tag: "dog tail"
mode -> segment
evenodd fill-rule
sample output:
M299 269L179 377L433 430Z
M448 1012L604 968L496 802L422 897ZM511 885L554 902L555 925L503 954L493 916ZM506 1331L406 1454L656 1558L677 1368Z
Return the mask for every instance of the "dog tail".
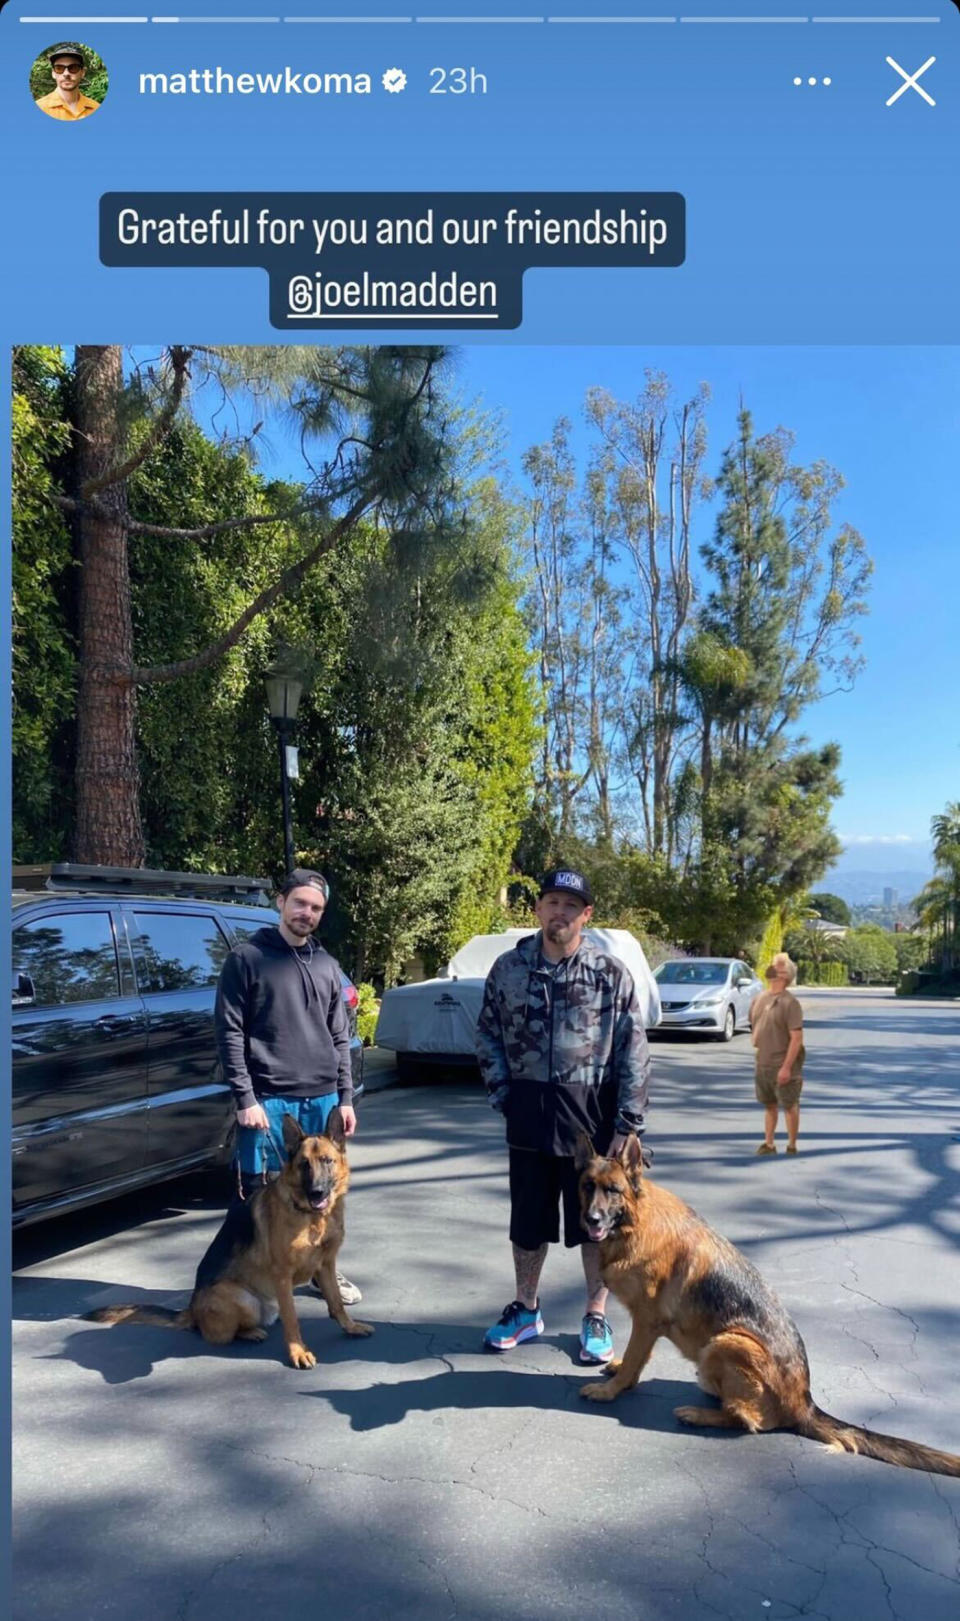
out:
M84 1314L86 1320L111 1325L122 1323L132 1323L176 1329L189 1329L193 1327L193 1314L189 1307L179 1311L157 1305L140 1306L133 1304L118 1304L97 1309Z
M899 1466L949 1476L960 1476L960 1456L929 1448L898 1437L892 1437L839 1420L811 1403L808 1415L797 1426L797 1432L802 1436L819 1441L836 1451L846 1451Z

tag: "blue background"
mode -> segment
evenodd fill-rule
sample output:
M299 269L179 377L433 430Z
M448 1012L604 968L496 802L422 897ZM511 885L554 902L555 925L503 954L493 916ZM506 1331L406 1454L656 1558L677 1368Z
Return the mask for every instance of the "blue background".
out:
M940 22L837 24L394 25L23 23L28 7L8 3L0 14L0 149L4 162L4 292L0 315L0 502L9 532L9 343L297 342L269 327L264 271L109 270L98 263L97 203L103 191L137 189L678 190L688 198L688 262L671 271L532 271L525 278L525 322L518 332L472 333L470 345L553 345L946 344L960 342L957 284L958 14L954 5L923 0L913 9ZM829 370L841 419L869 445L873 403L886 386L889 411L907 411L918 435L926 418L935 425L927 467L903 454L894 414L880 440L903 456L904 489L926 489L928 468L944 473L956 454L957 407L951 357L930 367L906 353L894 393L881 359L862 369L837 355L796 370L797 395L812 402L800 450L817 449L818 391ZM957 554L945 482L919 517L929 549L888 588L926 650L928 690L938 694L939 753L956 759L954 624L924 623L924 601L956 602L941 567ZM408 90L362 98L146 97L138 95L137 74L219 65L228 70L407 71ZM66 37L95 46L111 70L110 92L100 112L70 128L36 112L27 79L34 55ZM486 97L429 96L429 68L474 65L490 82ZM889 109L884 102L902 82L884 60L890 54L911 72L933 53L938 60L921 81L938 103L932 108L910 89ZM868 757L881 762L891 735L881 718L889 683L861 721ZM544 358L538 411L524 415L523 433L547 434L554 405L546 396L557 362ZM689 14L777 15L774 5L708 1ZM903 0L881 6L838 0L836 15L909 14ZM882 537L866 517L876 554L916 545L916 529ZM765 379L730 369L728 387L743 384L761 406ZM355 15L396 8L334 0L330 12ZM777 401L792 372L789 355L776 358ZM0 587L9 601L9 545L0 548ZM132 15L134 7L98 4L90 15ZM895 608L877 634L892 637L902 625ZM480 371L475 382L501 390L507 379ZM462 9L490 16L508 8L474 2ZM9 832L5 794L0 849L7 860ZM920 580L927 590L915 604L907 591ZM898 645L908 675L915 652ZM864 520L854 488L849 515ZM0 1155L0 1201L9 1163ZM823 450L842 460L833 434ZM9 635L0 673L9 679ZM0 1273L0 1311L10 1281ZM649 14L673 14L657 0Z
M8 338L146 342L173 334L210 342L283 338L268 326L266 275L260 271L109 270L98 265L96 201L103 190L155 189L649 189L682 191L688 200L688 262L656 276L625 270L527 272L524 325L516 334L477 333L476 342L868 343L957 341L960 329L956 296L959 13L952 4L919 3L916 15L942 16L940 23L670 25L202 24L22 23L28 7L6 5L1 15L0 149L8 153L6 255L18 289L3 317ZM370 72L376 88L370 97L142 96L138 73L219 65L232 72L283 69ZM100 112L70 128L38 114L27 92L28 67L38 50L70 36L96 47L112 73L109 94ZM486 97L428 95L431 65L473 64L489 78ZM889 53L912 72L932 53L938 61L920 81L937 100L933 109L910 89L889 109L884 102L902 82L884 60ZM410 86L396 97L381 90L378 77L390 65L405 68ZM342 15L401 9L338 2L329 11ZM745 14L742 4L712 2L713 15ZM806 85L810 76L831 76L831 87ZM859 14L842 0L835 14ZM778 14L760 0L757 15Z

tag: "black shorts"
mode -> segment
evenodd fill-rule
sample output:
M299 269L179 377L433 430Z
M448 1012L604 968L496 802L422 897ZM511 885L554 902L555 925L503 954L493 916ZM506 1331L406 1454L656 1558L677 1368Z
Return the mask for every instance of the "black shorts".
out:
M509 1181L511 1201L510 1241L520 1248L531 1251L539 1249L542 1244L559 1242L559 1206L562 1201L565 1246L571 1248L589 1240L580 1223L579 1181L580 1173L572 1156L557 1156L509 1147Z

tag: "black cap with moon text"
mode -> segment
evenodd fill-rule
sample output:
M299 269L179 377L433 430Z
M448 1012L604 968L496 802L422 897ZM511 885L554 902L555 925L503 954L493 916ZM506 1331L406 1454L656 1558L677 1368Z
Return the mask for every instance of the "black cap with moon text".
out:
M593 902L592 890L588 879L582 874L572 869L559 867L551 870L544 874L540 887L540 899L550 892L559 891L571 893L579 898L585 906L592 906Z

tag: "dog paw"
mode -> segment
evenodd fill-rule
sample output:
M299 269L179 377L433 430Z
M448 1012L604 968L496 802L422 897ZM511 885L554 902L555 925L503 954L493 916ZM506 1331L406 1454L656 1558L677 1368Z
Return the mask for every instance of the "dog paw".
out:
M581 1387L579 1393L582 1398L597 1402L609 1402L615 1400L620 1391L605 1383L591 1383Z
M694 1425L698 1425L702 1424L701 1413L701 1409L694 1406L679 1406L673 1410L674 1415L680 1422Z
M288 1347L289 1356L291 1365L297 1369L310 1369L316 1365L316 1356L304 1346L299 1344L295 1344Z
M605 1376L611 1376L619 1372L622 1366L622 1358L614 1358L605 1364L604 1369Z
M354 1320L350 1320L342 1325L346 1333L353 1337L364 1337L372 1335L375 1331L372 1325Z

